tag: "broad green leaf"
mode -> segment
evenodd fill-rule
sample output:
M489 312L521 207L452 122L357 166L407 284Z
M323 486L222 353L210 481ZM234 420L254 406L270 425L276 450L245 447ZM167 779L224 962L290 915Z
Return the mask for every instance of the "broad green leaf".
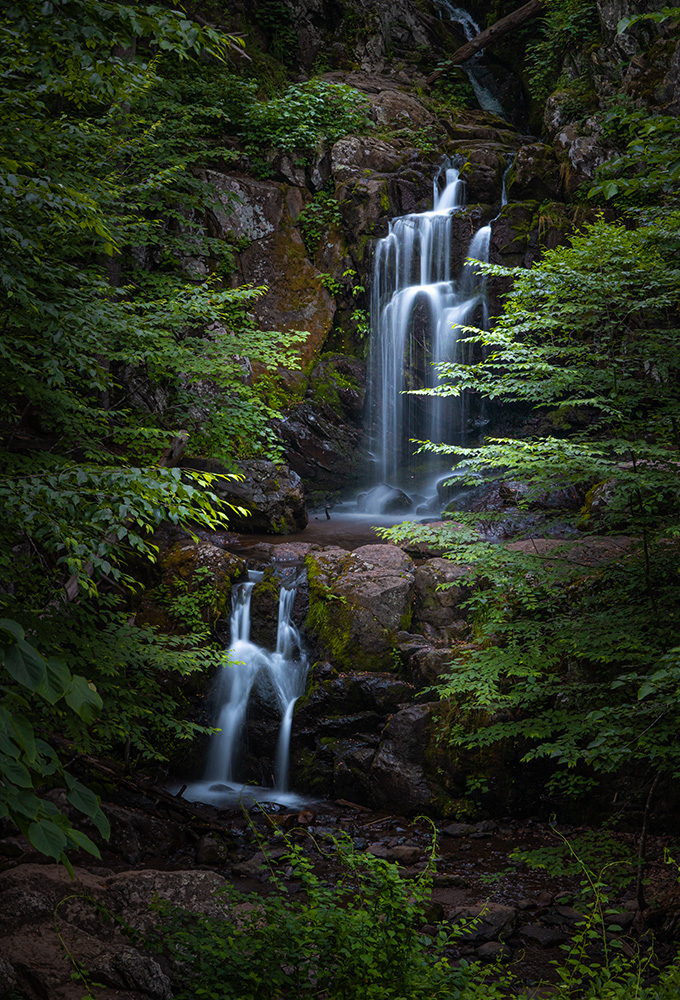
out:
M37 689L45 678L46 670L45 660L25 640L19 639L15 645L4 648L3 655L5 669L15 681L32 691Z
M45 677L37 689L37 693L46 699L50 704L54 704L67 693L72 682L72 676L66 664L61 660L55 657L51 657L47 660Z
M51 820L39 820L30 824L28 828L28 840L38 851L59 861L67 844L66 834Z
M94 817L99 808L99 800L94 792L76 780L71 786L67 793L67 799L73 806L91 818Z
M101 855L99 849L93 841L85 834L83 832L73 828L68 829L68 838L72 841L79 847L100 859Z
M102 700L97 692L83 676L74 675L71 685L65 696L66 702L80 717L88 725L94 722L102 708Z
M33 783L30 774L26 767L18 760L6 757L0 761L0 774L9 781L21 788L33 788Z

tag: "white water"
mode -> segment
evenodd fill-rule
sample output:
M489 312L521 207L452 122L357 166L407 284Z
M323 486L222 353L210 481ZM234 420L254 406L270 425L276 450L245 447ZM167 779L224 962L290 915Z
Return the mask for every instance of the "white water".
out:
M489 72L480 63L484 50L481 50L461 66L469 80L481 109L503 117L505 113L502 105L491 89L492 83ZM470 14L462 8L456 6L449 0L435 0L441 16L462 25L467 42L479 34L481 30Z
M215 684L214 695L216 707L215 726L220 730L212 736L203 781L190 784L183 793L186 799L225 804L236 798L240 800L284 802L298 800L288 794L290 741L294 706L297 698L304 692L309 660L303 650L299 632L291 618L297 588L281 586L279 597L276 648L270 651L250 641L250 608L252 592L262 574L251 571L248 582L236 585L232 599L230 663L222 669ZM249 701L254 691L281 715L273 772L274 789L244 786L237 781L238 760Z
M458 168L449 166L441 169L434 181L433 210L392 220L389 233L376 247L371 307L372 330L370 368L373 428L372 451L376 466L375 480L410 491L413 486L409 457L414 446L409 444L409 438L443 441L460 434L466 427L466 399L404 396L406 389L437 386L436 363L467 359L455 325L469 323L475 318L486 324L485 280L474 266L463 266L458 275L452 275L453 222L465 206L465 185ZM488 261L491 228L487 225L473 235L463 256Z

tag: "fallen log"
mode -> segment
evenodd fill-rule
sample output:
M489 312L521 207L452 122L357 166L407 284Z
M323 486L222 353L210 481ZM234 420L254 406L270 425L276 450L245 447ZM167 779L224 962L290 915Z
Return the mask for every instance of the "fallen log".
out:
M523 23L527 19L536 14L545 6L546 0L530 0L526 4L497 21L460 47L447 62L427 79L428 84L432 83L446 72L448 68L462 64L471 58L478 52Z

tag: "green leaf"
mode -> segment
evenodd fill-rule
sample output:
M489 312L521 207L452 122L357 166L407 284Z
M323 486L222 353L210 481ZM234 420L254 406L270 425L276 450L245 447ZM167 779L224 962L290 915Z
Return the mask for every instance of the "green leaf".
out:
M74 842L76 846L81 848L98 858L102 857L101 856L99 849L93 841L85 834L83 832L73 828L68 829L68 836L69 840Z
M23 639L19 639L16 644L4 649L4 667L14 680L30 690L35 691L44 680L46 672L46 666L44 658Z
M51 704L54 704L67 693L72 682L72 676L66 664L61 660L55 657L50 657L46 663L46 675L36 691Z
M33 783L29 771L20 761L7 757L0 761L0 773L9 781L21 788L33 788Z
M99 800L93 791L75 780L67 793L67 799L73 806L92 819L99 810Z
M88 725L94 722L102 708L102 699L92 685L83 677L79 675L74 675L72 683L65 696L66 702L80 717Z
M59 860L67 844L67 836L56 824L49 820L40 820L30 824L28 828L28 838L31 844L39 851L44 854Z

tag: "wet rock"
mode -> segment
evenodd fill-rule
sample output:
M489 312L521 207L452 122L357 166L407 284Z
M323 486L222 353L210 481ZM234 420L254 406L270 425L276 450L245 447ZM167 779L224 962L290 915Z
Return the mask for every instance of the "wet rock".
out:
M475 828L473 825L461 823L452 823L442 829L441 833L446 836L457 839L468 836L475 832Z
M413 617L413 625L417 627L424 624L436 626L446 626L455 618L464 620L468 612L459 606L470 596L470 589L465 582L469 572L467 567L457 565L441 557L427 560L415 570L415 599ZM444 585L446 589L437 589Z
M247 516L230 511L230 527L243 533L291 534L304 529L308 520L302 483L298 474L285 465L278 465L266 460L258 459L238 463L238 473L244 478L240 481L232 479L221 481L213 486L214 491L226 502L250 511Z
M507 189L509 199L520 201L531 199L540 202L548 200L559 200L561 196L561 185L559 165L552 149L548 146L538 143L523 146L519 149L507 179Z
M388 846L380 842L369 845L367 852L378 858L394 862L404 866L409 866L414 864L422 858L422 852L419 847L412 845L402 845Z
M434 123L434 117L417 98L412 95L395 89L383 91L371 100L371 116L377 125L417 129L425 127Z
M364 665L379 669L393 666L392 650L397 632L404 628L410 619L411 603L414 581L412 560L400 549L392 545L367 545L350 553L337 547L318 553L311 553L306 559L310 588L310 602L307 629L313 641L339 667L357 668Z
M196 862L200 865L214 866L221 865L228 859L229 851L227 846L221 838L214 834L208 834L201 837L196 846Z
M548 927L542 924L528 924L519 927L519 933L522 938L538 945L542 948L556 947L566 942L567 938L566 934L562 931L553 927Z
M251 596L251 641L269 650L274 650L276 646L278 626L280 582L271 566L267 566L263 573L262 579L255 584Z
M433 705L411 705L392 716L383 733L383 738L371 763L370 786L373 801L378 805L388 805L392 809L409 814L430 806L439 789L432 783L425 771L426 754L429 742L429 725Z
M258 851L249 859L233 866L232 871L234 875L241 876L255 876L261 874L262 870L267 867L267 857L262 851Z
M150 624L170 633L183 634L189 627L176 615L172 614L171 602L177 597L191 593L198 569L208 571L208 577L213 593L200 610L202 620L207 624L212 624L221 618L229 618L231 603L232 584L244 578L247 573L246 563L237 556L205 540L187 538L175 542L161 552L157 567L160 573L160 588L155 587L143 593L138 606L136 621L139 625Z
M363 411L366 383L365 367L359 359L340 354L323 355L310 374L304 400L286 409L283 418L274 424L284 443L287 461L303 480L318 489L333 490L343 488L357 478L363 460L361 415Z
M337 142L333 147L331 153L331 163L333 175L337 182L359 178L367 170L373 173L386 174L395 172L412 158L410 152L396 148L387 142L372 136L356 137L351 136ZM389 105L389 99L385 99L385 106ZM407 99L409 95L399 95ZM379 102L379 97L374 99Z
M475 954L477 958L484 962L503 962L512 960L512 951L506 943L495 941L490 941L484 943L475 949Z
M380 806L387 806L408 815L430 806L433 798L433 791L427 779L422 765L410 762L399 755L393 743L388 741L380 746L371 763L370 780L371 801Z
M501 941L510 936L516 927L517 912L514 907L492 902L455 908L450 914L450 920L459 924L463 922L462 935L463 939L473 943L489 941Z
M555 135L554 142L578 176L577 180L594 178L597 171L612 155L611 149L602 143L597 134L582 135L582 127L570 124L563 127ZM576 185L572 182L572 189Z
M208 171L206 177L216 190L221 206L213 210L211 234L228 240L241 239L251 240L250 244L239 256L239 266L243 280L267 288L267 292L254 303L252 308L262 328L283 331L305 330L309 336L299 348L301 359L307 363L320 351L331 328L335 311L335 300L324 286L321 273L307 258L303 240L295 224L308 196L304 174L284 155L273 163L285 183L257 179L247 174Z
M296 712L296 725L300 719L315 721L321 716L333 716L356 712L374 712L384 716L413 695L413 686L389 673L350 671L322 681L309 697ZM319 676L315 667L315 679Z
M359 511L385 514L407 512L413 508L413 500L403 491L385 484L380 484L367 492L360 494L357 500L357 507Z
M111 962L111 967L120 979L125 987L139 991L156 1000L170 1000L174 996L169 978L164 974L160 966L153 958L134 949L128 948L116 955Z
M13 965L3 959L0 958L0 997L10 992L16 984L17 979L16 972Z

